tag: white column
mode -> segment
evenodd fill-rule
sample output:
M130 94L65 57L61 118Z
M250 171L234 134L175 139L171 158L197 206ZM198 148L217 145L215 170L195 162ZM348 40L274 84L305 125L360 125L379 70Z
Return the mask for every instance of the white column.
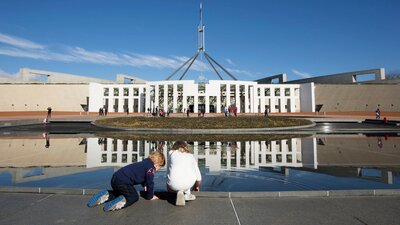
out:
M177 112L178 104L177 105L178 97L178 93L177 84L175 84L177 83L173 84L173 112Z
M154 109L158 106L159 108L159 85L155 85L154 89L155 88L154 102L153 109Z
M196 113L197 115L198 111L198 99L199 97L197 92L195 95L194 93L194 113Z
M256 104L254 101L255 101L254 94L254 89L258 86L250 86L250 104L249 102L250 106L250 113L254 113L255 112Z
M210 96L205 96L205 112L208 113L210 112L210 106L209 108L210 101L209 100Z
M226 84L226 105L227 103L226 107L230 107L228 106L231 105L230 98L230 84Z
M265 110L265 100L266 96L265 95L265 86L261 88L260 86L260 100L261 98L260 105L260 110L262 114Z
M221 113L221 95L220 91L216 92L218 93L216 97L217 97L216 106L217 107L216 110L217 113Z
M145 110L147 113L147 108L150 108L150 92L151 94L150 89L150 85L146 85L145 88L146 88L145 99Z
M168 84L164 84L164 111L166 112L168 109Z
M244 100L245 108L244 106L245 110L245 113L248 113L249 111L249 97L248 99L249 89L248 91L249 86L247 85L245 85L244 96L245 94L245 102Z
M240 90L238 89L241 87L237 84L235 84L235 102L237 109L238 107L238 112L237 110L238 114L240 111L240 103L241 105L240 100Z

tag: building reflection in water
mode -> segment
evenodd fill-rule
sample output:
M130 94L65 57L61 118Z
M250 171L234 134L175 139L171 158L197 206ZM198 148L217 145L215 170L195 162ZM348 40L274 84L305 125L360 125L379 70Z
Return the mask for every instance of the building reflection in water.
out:
M218 171L224 169L256 169L264 167L303 167L317 169L316 154L316 138L293 138L274 141L253 141L231 142L189 142L189 148L197 160L200 167L205 167L210 171ZM161 151L166 155L168 150L174 142L162 141L128 140L124 140L108 138L87 138L87 159L86 164L88 168L108 166L123 166L135 162L140 161L147 157L149 153L156 150Z

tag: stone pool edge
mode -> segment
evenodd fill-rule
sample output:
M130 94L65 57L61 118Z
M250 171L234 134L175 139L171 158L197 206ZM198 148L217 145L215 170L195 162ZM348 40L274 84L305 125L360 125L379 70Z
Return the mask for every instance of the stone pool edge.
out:
M339 190L305 191L282 191L260 192L197 192L195 197L214 198L274 198L297 197L338 197L371 196L400 196L400 189L362 189L358 190ZM77 195L92 195L98 192L101 189L91 189L69 188L52 188L28 187L0 186L0 193L25 193L48 194Z

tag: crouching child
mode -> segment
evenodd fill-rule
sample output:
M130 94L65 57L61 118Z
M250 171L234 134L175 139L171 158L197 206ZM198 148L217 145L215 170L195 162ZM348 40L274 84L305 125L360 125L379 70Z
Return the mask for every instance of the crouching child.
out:
M141 184L144 188L145 194L145 198L149 200L155 200L159 198L154 195L154 173L165 165L165 158L162 152L155 151L151 153L149 157L140 162L137 162L123 167L114 173L111 180L111 184L112 190L103 190L94 195L87 203L87 207L92 207L106 203L103 209L105 211L113 211L128 207L139 200L139 194L133 185Z

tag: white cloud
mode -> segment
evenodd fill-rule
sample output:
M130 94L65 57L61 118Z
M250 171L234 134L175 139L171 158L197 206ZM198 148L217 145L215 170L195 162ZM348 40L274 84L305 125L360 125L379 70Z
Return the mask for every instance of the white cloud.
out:
M117 53L98 50L87 50L81 47L67 47L56 49L58 50L47 48L44 46L25 39L11 36L0 33L0 44L3 43L0 47L0 55L23 58L27 58L39 60L65 62L88 63L110 65L119 65L137 67L146 67L163 69L164 68L176 69L189 59L189 57L183 56L172 56L168 57L153 55L149 55L133 53ZM213 70L203 57L202 61L199 55L198 57L191 67L192 70L204 72ZM227 70L233 74L243 74L247 76L253 76L249 71L227 68ZM232 66L236 65L229 59L225 60ZM181 69L184 70L189 66L190 62Z
M44 45L38 44L28 40L21 38L11 36L0 33L0 42L6 44L21 48L34 49L44 49L45 47Z
M296 75L297 75L303 78L309 78L313 76L313 75L310 74L305 72L301 72L295 69L290 70Z
M228 58L225 59L228 63L229 64L232 66L237 66L232 62L233 61Z
M30 51L28 50L11 47L0 47L0 55L4 55L8 56L24 58L39 59L48 59L48 56L39 51Z

